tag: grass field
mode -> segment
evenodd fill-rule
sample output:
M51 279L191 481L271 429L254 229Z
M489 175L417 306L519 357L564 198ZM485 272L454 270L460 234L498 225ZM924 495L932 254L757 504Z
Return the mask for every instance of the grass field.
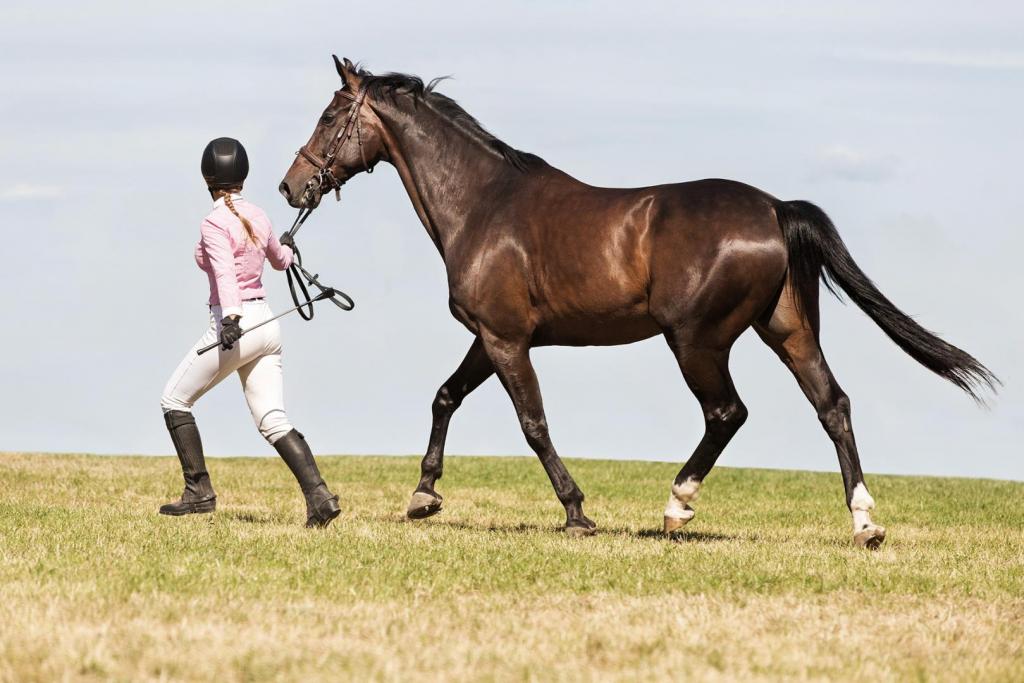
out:
M567 460L588 498L587 513L600 525L598 536L574 540L557 531L564 516L539 465L534 459L450 457L440 487L447 509L430 520L409 523L402 514L419 469L414 458L340 457L321 459L325 477L341 495L345 512L327 531L304 530L302 501L284 464L274 459L212 459L209 466L219 496L216 514L169 519L155 514L158 505L181 492L174 459L0 454L0 679L10 681L77 679L164 680L418 679L433 680L675 679L1024 680L1024 484L992 481L873 476L868 480L879 506L876 517L891 532L881 552L853 549L839 475L719 468L709 477L687 533L671 542L658 533L675 464Z

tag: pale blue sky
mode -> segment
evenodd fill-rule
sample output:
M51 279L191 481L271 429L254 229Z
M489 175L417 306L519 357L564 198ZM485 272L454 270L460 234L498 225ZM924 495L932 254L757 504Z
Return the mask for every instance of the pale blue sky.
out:
M253 167L246 191L284 230L294 215L274 190L337 83L330 53L363 61L372 70L455 76L441 88L504 140L596 185L641 185L719 176L750 182L781 198L811 200L828 210L861 266L899 306L988 364L1007 384L988 412L904 356L859 310L824 299L823 347L852 404L865 471L956 474L1024 479L1024 379L1018 360L1024 329L1019 303L1023 220L1024 8L1018 3L785 3L785 10L762 3L508 3L500 10L481 3L163 3L5 3L0 12L0 151L0 203L9 254L0 275L4 317L0 377L0 449L170 454L158 404L162 384L205 325L205 278L193 265L191 251L209 202L198 171L201 149L213 136L234 135L246 143ZM320 453L421 453L427 440L432 395L461 359L471 337L449 314L443 266L417 219L391 166L349 182L342 203L326 202L303 229L300 242L309 261L358 300L353 314L323 309L313 323L285 322L287 404L293 420ZM685 461L703 431L699 412L661 338L630 346L598 349L543 349L534 352L554 441L564 456ZM734 465L837 470L834 450L790 375L750 332L733 351L733 377L752 417L719 462ZM529 454L506 395L493 379L472 396L452 422L449 453ZM233 378L199 402L197 417L210 454L267 454ZM271 303L283 311L287 298L283 276L267 273Z

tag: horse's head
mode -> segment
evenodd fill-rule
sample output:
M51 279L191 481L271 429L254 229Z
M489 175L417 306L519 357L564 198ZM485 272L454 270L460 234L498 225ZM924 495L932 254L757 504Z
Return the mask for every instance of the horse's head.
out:
M309 141L297 152L297 156L280 185L279 190L291 206L297 208L312 208L317 206L325 193L337 189L350 178L363 171L371 171L373 167L385 154L379 120L372 112L366 101L366 94L359 71L347 58L343 62L334 56L335 65L342 82L342 88L336 91L331 101L320 117Z

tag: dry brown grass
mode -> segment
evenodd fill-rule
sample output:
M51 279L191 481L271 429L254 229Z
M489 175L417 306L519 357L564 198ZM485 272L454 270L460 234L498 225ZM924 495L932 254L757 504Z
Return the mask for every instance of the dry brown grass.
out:
M347 513L326 533L301 529L301 504L282 464L269 459L216 460L210 465L224 501L217 515L174 520L157 517L155 507L176 487L173 462L167 459L0 455L0 596L0 681L92 680L454 680L1021 680L1024 676L1024 543L1021 535L1024 486L1012 483L873 477L882 520L893 529L889 546L873 555L850 548L846 517L838 503L837 475L733 470L716 471L699 506L692 534L673 544L655 533L673 465L574 461L569 464L592 497L590 510L605 531L592 539L569 540L556 531L559 509L537 464L529 459L455 458L444 481L447 511L426 523L404 523L400 513L416 473L414 459L327 458L324 472L345 491ZM933 493L953 486L974 505L969 514L956 514Z
M814 597L679 595L624 597L616 594L560 595L553 598L477 595L403 601L375 602L346 597L336 600L222 600L206 598L137 597L117 604L62 598L36 603L31 587L6 595L0 618L20 625L15 634L6 634L0 658L0 678L13 681L79 679L251 681L331 678L397 680L421 677L431 680L780 680L1019 680L1023 667L1024 599L995 604L975 599L897 597L868 601L853 592Z

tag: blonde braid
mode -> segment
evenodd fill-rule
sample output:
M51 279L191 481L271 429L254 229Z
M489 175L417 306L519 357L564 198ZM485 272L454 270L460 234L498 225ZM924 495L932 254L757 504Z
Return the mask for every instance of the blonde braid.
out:
M261 246L256 236L253 228L250 222L238 212L234 205L230 195L232 190L218 192L223 198L225 203L228 208L241 222L245 230L250 241L257 246Z

